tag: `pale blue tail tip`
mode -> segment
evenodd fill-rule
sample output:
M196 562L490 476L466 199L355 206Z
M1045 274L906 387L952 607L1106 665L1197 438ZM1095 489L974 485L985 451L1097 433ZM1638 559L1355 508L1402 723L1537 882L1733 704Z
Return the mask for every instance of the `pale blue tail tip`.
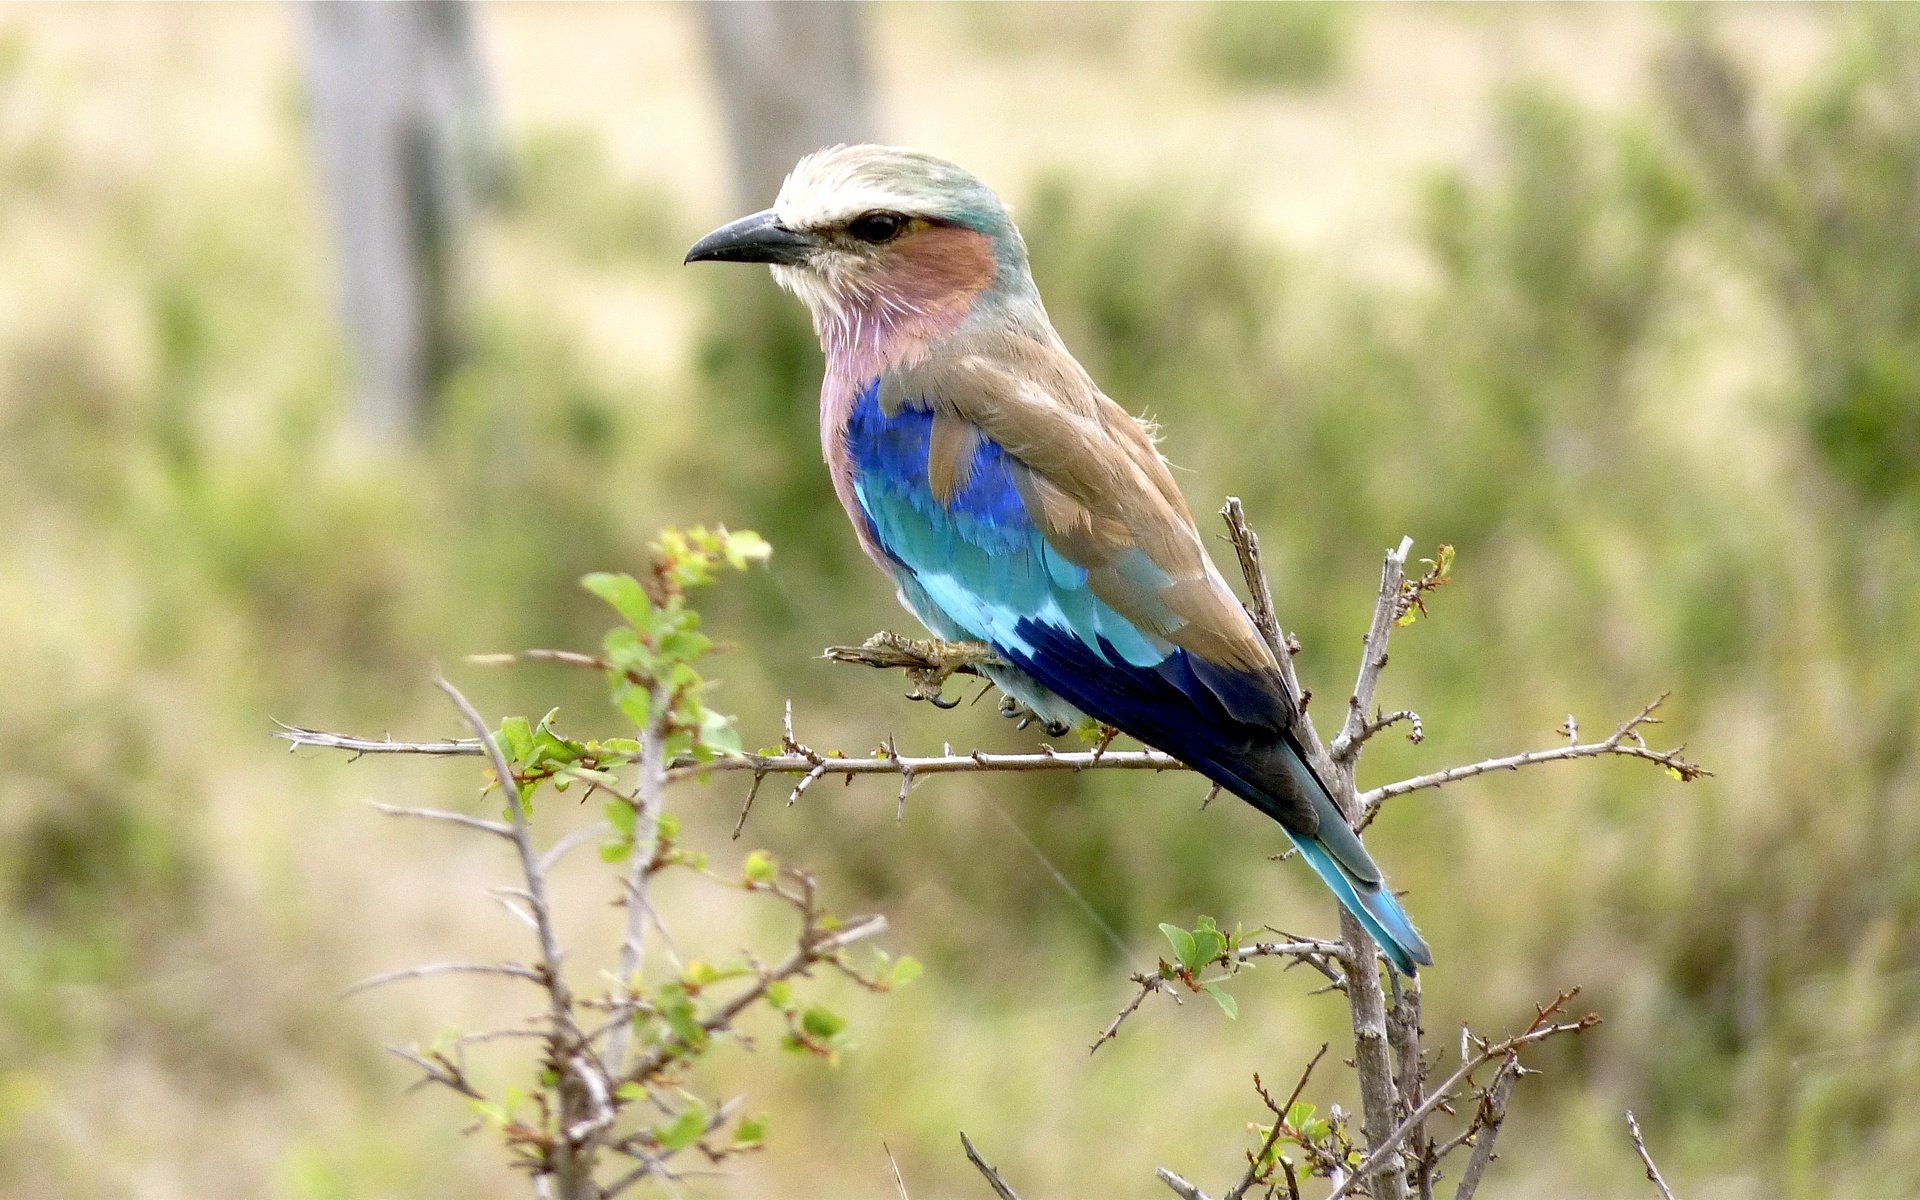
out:
M1356 917L1378 944L1396 970L1408 977L1416 976L1419 965L1432 965L1431 950L1415 928L1409 916L1385 884L1370 887L1356 882L1316 839L1294 839L1303 857L1346 909Z

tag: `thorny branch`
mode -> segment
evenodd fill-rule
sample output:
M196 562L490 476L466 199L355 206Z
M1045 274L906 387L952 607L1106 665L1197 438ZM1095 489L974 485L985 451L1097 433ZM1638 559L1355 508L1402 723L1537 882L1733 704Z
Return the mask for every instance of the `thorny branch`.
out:
M1308 964L1348 997L1367 1151L1352 1171L1347 1159L1309 1153L1309 1165L1333 1180L1332 1200L1363 1191L1375 1200L1410 1200L1413 1185L1430 1200L1438 1161L1463 1146L1473 1149L1454 1200L1471 1200L1490 1159L1526 1045L1589 1027L1597 1018L1551 1022L1573 993L1542 1007L1529 1029L1495 1045L1463 1035L1462 1066L1431 1091L1419 1045L1419 990L1392 977L1394 1004L1388 1009L1376 948L1356 921L1343 913L1340 941L1293 938L1240 945L1213 963L1230 971L1264 956ZM1278 625L1255 536L1236 498L1221 511L1251 596L1247 611L1274 652L1286 688L1297 700L1295 735L1347 818L1364 829L1388 799L1497 771L1606 755L1650 760L1685 782L1709 773L1674 749L1654 749L1645 737L1665 694L1599 741L1582 742L1570 716L1563 745L1456 766L1358 792L1353 778L1365 742L1400 722L1416 744L1425 736L1420 714L1374 703L1393 630L1447 580L1447 546L1419 579L1406 578L1410 538L1385 555L1374 611L1338 736L1324 744L1306 711L1313 695L1301 687L1292 661L1299 644ZM386 812L462 825L515 841L529 885L510 906L541 937L541 965L523 969L550 990L552 1059L574 1085L573 1114L557 1128L588 1141L606 1129L608 1085L647 1079L686 1049L671 1037L625 1064L625 1016L637 1001L629 991L610 1000L615 1019L585 1039L573 1025L544 893L545 862L533 858L522 803L502 753L463 697L443 682L478 736L434 742L397 742L284 726L276 735L293 744L365 754L486 755L509 796L508 824L434 810L385 808ZM793 805L822 777L897 776L901 809L920 776L998 772L1187 769L1157 750L1111 751L1106 741L1090 752L1059 752L1044 743L1038 753L903 755L891 739L862 757L816 750L795 736L790 705L777 752L666 762L656 739L635 755L609 755L590 767L642 761L642 779L631 799L642 816L627 890L628 922L621 957L623 990L644 955L647 880L661 791L685 778L744 771L752 776L740 824L767 776L797 777L786 802ZM1002 663L987 646L909 639L883 632L859 647L829 647L829 659L907 672L913 697L951 708L940 687L955 674L979 675ZM826 930L813 923L810 879L804 896L789 896L807 922L796 953L776 968L756 967L753 985L703 1018L701 1029L712 1033L784 981L822 962L847 970L835 957L842 948L881 929L879 917ZM1097 1051L1155 990L1179 997L1176 981L1197 990L1205 983L1162 965L1161 972L1132 975L1138 991L1090 1047ZM1466 1129L1442 1145L1427 1137L1423 1123L1436 1111L1453 1112L1464 1087L1477 1105ZM1281 1188L1266 1160L1287 1114L1284 1106L1247 1175L1227 1195L1237 1200L1258 1182ZM471 1086L451 1058L407 1054L432 1080L457 1090ZM620 1187L667 1168L647 1148L615 1144L642 1164ZM373 979L365 985L445 970L495 970L487 964L440 964ZM603 660L566 651L533 651L526 656L604 669ZM1179 1197L1207 1199L1198 1187L1163 1167L1158 1175ZM1003 1200L1018 1199L967 1143L967 1154ZM567 1145L550 1146L542 1169L559 1183ZM1629 1116L1636 1147L1665 1200L1672 1200ZM1288 1197L1299 1195L1293 1165L1280 1155ZM1476 1087L1472 1073L1498 1060L1492 1082ZM601 1065L592 1047L607 1033L608 1065Z
M1225 950L1204 966L1218 966L1231 972L1241 965L1264 957L1284 957L1292 960L1288 965L1306 964L1328 979L1331 990L1342 990L1346 984L1333 964L1347 953L1345 943L1319 939L1296 938L1283 941L1253 942ZM1172 983L1177 979L1194 992L1201 991L1208 980L1185 979L1170 965L1163 962L1159 973L1139 972L1130 977L1139 990L1090 1045L1090 1054L1117 1037L1120 1027L1155 992L1163 992L1179 1000L1181 996Z
M1367 826L1387 800L1419 790L1435 788L1484 774L1505 770L1510 771L1551 762L1612 755L1644 759L1662 766L1683 783L1711 776L1712 772L1682 757L1684 745L1663 751L1649 747L1641 730L1661 721L1654 715L1669 696L1665 691L1602 741L1585 743L1572 740L1578 733L1570 717L1565 729L1570 735L1569 744L1544 750L1530 751L1450 768L1377 787L1360 795L1365 814L1360 828Z
M1185 772L1186 764L1156 750L1063 752L1044 746L1037 753L1001 754L980 752L956 753L949 746L939 755L908 756L877 748L870 757L849 757L840 752L820 752L805 746L773 754L748 753L700 763L681 759L667 765L666 784L706 774L747 773L759 776L910 776L975 773L1110 770L1164 772ZM388 738L365 738L295 726L283 726L273 734L293 746L347 751L353 755L386 754L437 756L480 756L484 751L479 740L399 741ZM813 781L802 781L801 796ZM631 755L607 761L631 761Z
M1368 1155L1350 1178L1331 1193L1328 1200L1338 1200L1353 1193L1361 1180L1374 1174L1394 1155L1400 1145L1427 1116L1454 1097L1462 1085L1470 1082L1473 1072L1493 1061L1508 1058L1524 1047L1558 1036L1582 1032L1600 1023L1600 1017L1591 1013L1571 1021L1553 1021L1579 992L1573 987L1537 1009L1535 1018L1525 1030L1498 1043L1490 1044L1463 1034L1463 1041L1469 1046L1477 1046L1479 1050L1465 1061L1383 1139L1371 1142Z
M631 797L597 784L636 810L632 849L622 881L627 912L617 975L604 997L582 998L569 987L549 898L548 875L569 848L605 829L601 827L568 833L542 855L533 841L524 786L496 739L458 688L437 680L477 735L460 743L457 753L485 755L506 802L507 822L495 822L437 810L378 806L395 815L423 818L504 838L514 844L521 868L519 886L495 889L494 897L533 932L539 948L535 962L440 962L392 971L361 981L348 994L389 983L455 973L491 975L534 983L546 994L546 1010L533 1028L511 1028L461 1036L432 1049L389 1048L421 1071L421 1082L440 1085L492 1110L511 1151L532 1171L536 1193L562 1200L607 1200L646 1178L676 1179L667 1161L683 1149L696 1148L714 1163L743 1148L703 1140L736 1116L737 1101L708 1112L703 1128L668 1145L654 1131L614 1132L623 1106L649 1096L669 1119L677 1112L659 1102L661 1084L677 1080L685 1062L709 1039L727 1033L748 1007L770 1000L773 989L820 966L830 967L871 990L888 986L857 971L842 952L886 928L879 916L837 920L821 909L812 877L793 870L749 878L744 886L782 900L802 918L796 948L788 959L771 968L752 963L749 985L707 1010L670 1021L628 1062L637 1013L656 1014L659 1001L637 991L644 954L648 879L674 852L660 837L661 801L671 773L665 758L664 717L642 727L639 781ZM467 1076L463 1048L472 1043L522 1037L540 1038L546 1089L529 1097L540 1115L525 1122L495 1103ZM807 1028L799 1010L782 1000L792 1044L825 1054L831 1047ZM595 1178L605 1151L625 1156L639 1165L602 1187ZM578 1014L603 1009L605 1022L584 1032ZM664 715L670 707L657 694L651 712ZM590 656L541 656L597 664Z

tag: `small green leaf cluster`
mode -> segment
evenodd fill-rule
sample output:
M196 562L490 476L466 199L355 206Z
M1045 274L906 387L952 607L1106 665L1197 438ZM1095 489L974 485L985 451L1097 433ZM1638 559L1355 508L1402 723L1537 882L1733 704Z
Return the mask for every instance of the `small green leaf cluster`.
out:
M1204 992L1214 999L1229 1019L1238 1019L1238 1001L1219 985L1219 979L1203 980L1197 977L1208 966L1219 965L1231 976L1242 963L1237 955L1244 932L1237 926L1231 933L1220 931L1213 917L1200 915L1195 928L1189 930L1170 923L1161 923L1159 927L1174 951L1174 961L1161 960L1159 966L1160 977L1170 981L1178 980L1193 991Z
M730 720L706 707L698 663L714 646L687 600L688 590L767 558L768 545L755 534L698 528L664 533L655 544L656 562L643 579L625 574L589 574L581 583L618 613L622 622L604 637L602 656L552 650L496 659L511 662L530 657L604 672L613 704L639 727L639 737L580 740L556 729L557 712L504 720L493 737L523 806L507 814L513 837L530 839L531 799L544 783L562 792L577 782L603 792L608 833L599 850L605 863L626 865L625 902L631 904L658 872L687 870L716 885L767 898L794 911L799 925L789 956L774 966L744 952L728 957L693 956L665 971L657 960L650 971L631 934L598 996L556 988L569 1013L556 1018L531 1082L495 1095L482 1091L464 1071L460 1037L415 1054L429 1078L465 1095L484 1126L495 1129L516 1161L537 1173L608 1150L654 1166L683 1151L696 1151L712 1163L761 1147L767 1135L767 1116L739 1117L692 1092L695 1069L723 1044L752 1045L745 1026L757 1014L772 1014L787 1049L837 1063L853 1037L848 1020L817 995L818 967L826 967L867 990L885 993L922 973L917 960L864 950L856 961L854 944L880 928L878 920L842 921L820 905L814 879L761 849L747 853L735 874L715 871L705 853L683 845L681 821L658 807L674 770L740 751ZM644 773L638 787L622 786L621 770L639 762Z
M1273 1126L1253 1125L1250 1130L1260 1147L1254 1160L1257 1181L1270 1182L1282 1161L1294 1164L1294 1156L1288 1152L1289 1146L1301 1152L1310 1171L1321 1176L1330 1176L1337 1170L1350 1171L1364 1161L1364 1154L1353 1143L1347 1131L1345 1113L1336 1105L1323 1117L1315 1105L1304 1101L1293 1101L1280 1118L1277 1136Z
M690 757L697 763L740 752L742 745L729 717L708 709L702 700L706 684L694 665L713 648L713 641L700 630L700 615L686 603L688 590L711 583L721 569L743 570L770 557L771 547L757 533L700 527L664 531L653 545L655 560L645 584L625 573L594 573L583 577L581 585L612 607L625 623L608 632L603 641L604 660L614 703L636 726L659 729L668 758Z
M613 738L595 741L579 741L558 733L553 726L559 709L552 709L536 723L519 716L506 718L494 734L520 791L522 802L530 806L533 795L541 784L551 780L556 791L565 792L573 780L613 787L619 782L614 770L637 757L641 744L633 738Z

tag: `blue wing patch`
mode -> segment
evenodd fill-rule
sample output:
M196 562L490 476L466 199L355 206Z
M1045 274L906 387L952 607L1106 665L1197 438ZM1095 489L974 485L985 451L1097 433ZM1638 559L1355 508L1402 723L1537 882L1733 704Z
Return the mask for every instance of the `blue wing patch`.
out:
M855 492L873 538L892 560L904 593L926 623L939 634L987 642L1038 682L1082 711L1180 754L1183 726L1234 726L1271 731L1287 723L1276 717L1269 683L1200 660L1129 620L1090 591L1087 571L1053 549L1028 513L1020 484L1026 467L985 436L977 439L968 474L943 505L929 482L929 458L935 414L911 401L891 415L879 404L877 380L858 397L847 430ZM1134 572L1159 570L1142 554Z
M1279 821L1300 846L1309 864L1409 975L1432 956L1309 766L1291 728L1292 707L1274 676L1213 664L1136 625L1092 592L1087 571L1053 550L1027 510L1021 485L1028 468L983 435L975 439L969 471L942 503L928 473L936 416L912 396L892 415L880 405L877 379L859 395L846 431L855 494L870 534L891 560L904 598L939 636L988 642L1028 681L1084 713L1172 754ZM1151 584L1158 566L1139 552L1119 566L1122 575Z

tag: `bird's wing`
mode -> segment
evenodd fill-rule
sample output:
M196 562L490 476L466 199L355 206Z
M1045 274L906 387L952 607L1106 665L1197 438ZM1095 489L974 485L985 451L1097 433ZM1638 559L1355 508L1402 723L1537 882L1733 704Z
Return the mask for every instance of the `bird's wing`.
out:
M1297 710L1269 649L1208 556L1190 513L1144 426L1099 392L1065 351L1030 341L1008 339L971 353L942 355L875 381L857 398L846 433L854 490L872 536L904 578L956 624L989 642L1018 667L1080 709L1227 780L1295 832L1312 835L1321 823L1316 787L1289 748Z

